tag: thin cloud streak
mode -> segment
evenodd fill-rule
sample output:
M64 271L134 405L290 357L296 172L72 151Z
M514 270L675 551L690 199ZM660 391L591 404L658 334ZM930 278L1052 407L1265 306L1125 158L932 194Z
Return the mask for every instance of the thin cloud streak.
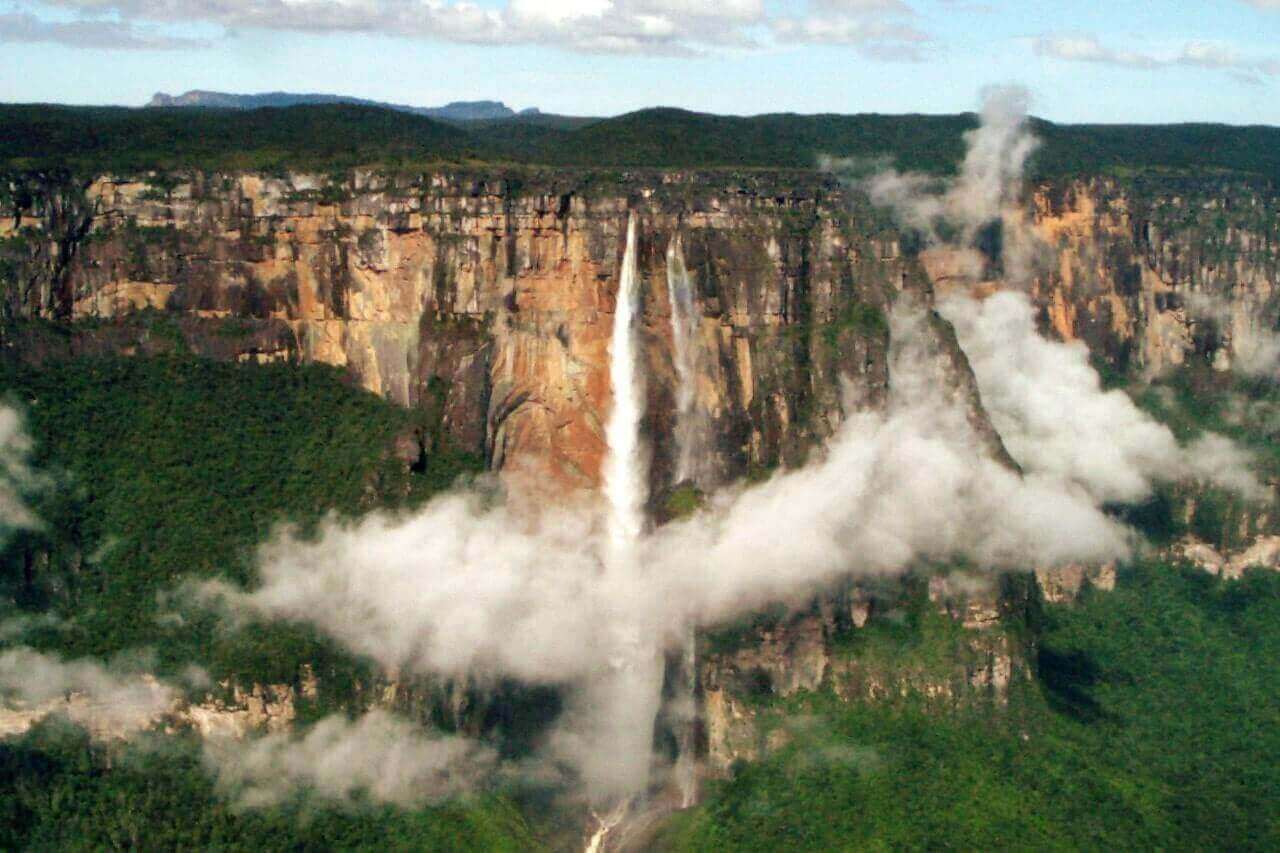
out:
M152 50L156 51L201 49L212 45L208 40L160 35L127 22L92 20L78 20L66 22L45 21L29 13L0 14L0 43L50 43L83 48L117 50Z
M1264 78L1280 76L1280 58L1243 56L1227 45L1215 42L1189 41L1175 54L1161 55L1105 45L1095 35L1061 35L1040 37L1033 42L1033 51L1040 56L1074 63L1089 63L1127 69L1148 70L1180 67L1227 72L1247 82L1260 82Z

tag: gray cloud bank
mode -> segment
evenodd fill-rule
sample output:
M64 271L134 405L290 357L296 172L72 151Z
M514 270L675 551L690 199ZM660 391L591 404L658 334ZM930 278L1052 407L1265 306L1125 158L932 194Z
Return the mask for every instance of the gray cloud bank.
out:
M168 36L129 22L108 20L45 21L29 12L0 13L0 43L53 43L76 47L121 50L186 50L206 47L211 44L208 40Z

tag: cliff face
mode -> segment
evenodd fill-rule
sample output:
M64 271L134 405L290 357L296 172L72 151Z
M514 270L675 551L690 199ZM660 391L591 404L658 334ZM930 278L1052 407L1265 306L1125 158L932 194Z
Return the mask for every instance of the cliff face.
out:
M10 194L3 227L13 283L5 297L9 317L76 321L70 339L52 339L30 322L11 329L7 345L29 359L76 351L156 351L180 346L222 359L306 359L345 367L360 384L401 404L438 406L447 438L460 449L481 453L500 472L530 471L571 489L598 483L609 391L607 368L610 325L628 215L638 215L650 405L645 427L655 440L654 486L661 488L670 477L674 373L666 271L666 249L679 233L695 290L701 370L697 403L709 418L715 451L708 475L718 480L801 459L814 441L830 433L846 404L875 405L886 386L884 307L909 267L878 218L825 179L775 175L712 177L694 174L484 176L453 173L405 178L357 172L340 182L321 176L200 175L182 181L120 182L103 177L83 189L36 185Z
M932 249L921 256L929 277L899 251L898 235L857 196L818 176L790 174L525 172L509 174L452 172L424 175L196 175L128 181L101 178L84 187L49 179L15 179L0 196L0 262L5 316L77 321L70 337L51 336L30 322L8 329L6 345L31 360L69 351L159 351L181 346L223 359L304 359L342 366L363 386L402 404L437 409L447 439L505 472L528 470L563 487L589 488L598 482L608 400L608 337L627 217L638 215L651 405L645 426L656 449L653 486L660 490L670 480L674 383L665 251L679 235L700 315L698 401L715 437L705 476L716 482L775 465L796 463L841 420L844 405L876 406L887 387L885 305L903 285L922 291L995 279L1002 273L978 253ZM1222 371L1257 355L1280 315L1280 193L1261 181L1166 178L1076 180L1036 186L1028 204L1037 240L1018 251L1047 328L1064 339L1080 339L1120 372L1154 374L1201 355Z
M1015 628L1040 599L1037 587L1020 579L980 580L963 575L911 576L902 584L872 582L852 585L815 603L812 612L778 620L758 619L752 626L708 637L700 654L701 715L708 772L727 773L737 760L757 760L785 743L786 730L769 724L768 703L775 698L825 690L848 702L921 702L937 711L981 704L1004 705L1013 681L1030 679L1032 653ZM898 634L910 621L915 640L906 644Z
M1119 372L1151 377L1203 356L1218 370L1266 368L1255 363L1275 331L1280 306L1280 191L1267 181L1221 178L1144 177L1125 180L1102 178L1045 183L1032 188L1028 213L1036 240L1017 251L1046 328L1064 340L1083 340L1095 354ZM933 250L924 255L931 275L943 287L974 283L1001 275L976 251Z

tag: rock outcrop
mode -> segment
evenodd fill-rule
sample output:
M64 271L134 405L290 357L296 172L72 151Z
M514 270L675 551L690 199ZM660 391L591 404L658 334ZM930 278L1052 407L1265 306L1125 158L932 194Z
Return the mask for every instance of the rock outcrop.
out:
M1191 535L1174 544L1171 550L1173 555L1200 568L1209 573L1227 579L1234 580L1243 577L1246 571L1253 569L1280 571L1280 536L1260 536L1250 545L1235 552L1224 553Z
M1273 375L1280 369L1280 353L1274 342L1280 311L1280 190L1264 179L1146 176L1132 179L1098 178L1055 181L1032 187L1026 217L1030 235L1016 235L1020 242L1004 253L1008 270L978 249L929 249L923 256L932 278L943 288L959 286L991 288L1008 281L1030 289L1046 330L1064 340L1082 340L1099 361L1117 373L1143 377L1156 376L1201 357L1218 370ZM1013 240L1008 223L1003 232Z
M254 733L287 731L295 721L298 692L292 685L252 685L246 689L236 685L222 685L223 698L210 693L196 702L182 697L153 677L143 675L140 681L142 692L123 701L118 697L99 697L77 692L36 705L0 708L0 738L21 734L50 716L62 716L85 728L94 739L102 741L123 740L143 731L158 729L169 731L192 730L204 737L226 737L243 738ZM304 681L303 694L314 699L314 682Z
M811 612L711 635L699 657L700 706L707 770L714 775L727 773L735 762L756 760L787 743L787 731L768 724L770 702L826 691L847 702L919 702L940 710L984 703L1004 705L1014 679L1029 677L1032 667L1027 647L1006 627L1024 618L1033 594L1027 585L955 574L907 579L905 586L888 585L875 593L859 585L818 600Z

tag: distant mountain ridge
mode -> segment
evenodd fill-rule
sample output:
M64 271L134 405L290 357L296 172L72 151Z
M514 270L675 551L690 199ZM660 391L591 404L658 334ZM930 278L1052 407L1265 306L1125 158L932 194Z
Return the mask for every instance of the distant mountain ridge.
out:
M240 94L201 90L191 90L179 95L171 95L162 92L156 93L146 106L153 108L195 107L240 109L325 104L348 104L383 108L450 121L500 120L520 115L527 116L541 114L537 108L526 109L518 113L500 101L485 100L452 102L440 107L418 107L388 103L353 97L327 94L275 92L254 94Z

